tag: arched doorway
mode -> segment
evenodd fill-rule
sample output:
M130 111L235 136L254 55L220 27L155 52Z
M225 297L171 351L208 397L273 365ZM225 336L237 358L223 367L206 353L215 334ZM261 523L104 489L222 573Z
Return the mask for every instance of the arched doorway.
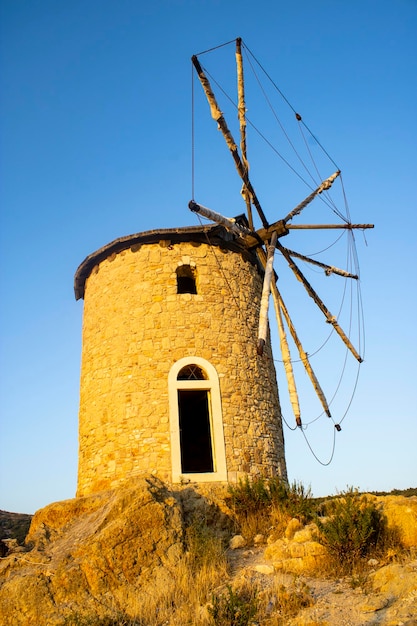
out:
M174 364L169 375L170 423L171 437L172 476L174 482L178 482L183 478L201 482L208 481L227 481L227 476L219 381L215 368L207 361L198 357L185 357Z

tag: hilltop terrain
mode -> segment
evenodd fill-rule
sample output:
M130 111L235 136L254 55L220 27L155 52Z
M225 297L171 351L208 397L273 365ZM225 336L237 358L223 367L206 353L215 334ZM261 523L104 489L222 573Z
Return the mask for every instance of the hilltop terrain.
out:
M291 517L275 509L258 507L256 515L239 517L236 505L226 487L183 485L174 490L151 475L128 483L123 489L51 504L34 515L24 551L11 553L0 560L0 610L3 626L69 626L96 626L229 625L312 626L319 625L361 626L367 624L393 626L417 624L417 496L352 496L351 501L360 503L359 510L382 511L391 540L365 556L353 572L344 571L329 560L328 548L317 540L317 525L305 517L310 499L301 494Z

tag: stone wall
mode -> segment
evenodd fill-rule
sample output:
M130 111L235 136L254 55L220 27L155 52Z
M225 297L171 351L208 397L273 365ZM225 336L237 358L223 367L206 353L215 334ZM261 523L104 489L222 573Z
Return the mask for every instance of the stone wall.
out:
M135 244L109 255L92 268L85 282L79 426L79 470L77 495L83 495L114 487L125 479L148 472L171 481L171 443L169 422L168 375L173 364L183 357L196 356L210 361L219 375L228 481L235 481L244 474L279 474L286 478L283 435L275 371L269 342L262 358L256 354L257 330L262 281L258 268L245 254L200 242L162 240L154 243ZM176 270L181 264L195 267L197 294L178 294Z

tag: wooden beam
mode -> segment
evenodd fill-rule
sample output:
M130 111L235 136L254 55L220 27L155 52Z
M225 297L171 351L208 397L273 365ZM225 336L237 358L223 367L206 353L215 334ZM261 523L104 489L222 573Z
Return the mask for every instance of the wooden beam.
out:
M268 313L269 299L271 287L271 283L273 272L273 265L274 257L277 241L277 233L275 232L271 235L271 240L268 248L266 262L260 309L258 338L257 351L258 355L262 355L267 336L268 322Z
M241 38L236 38L236 54L237 76L238 98L238 115L240 130L240 147L242 159L242 163L248 175L249 170L249 164L247 158L246 129L246 111L243 64L241 48ZM250 195L247 190L245 183L243 183L241 194L243 196L246 206L249 226L252 231L254 227Z
M331 187L334 181L339 175L341 171L338 171L324 181L306 198L289 213L283 220L285 224L295 216L301 213L301 211L313 201L315 197Z
M332 325L335 330L355 358L356 358L360 364L363 360L358 353L338 323L336 317L332 315L318 295L302 273L284 247L277 241L277 246L278 248L286 259L291 269L297 278L303 285L310 296L325 316L328 323Z
M324 269L326 274L326 275L337 274L341 276L358 280L358 275L350 273L342 269L332 266L323 263L302 254L289 249L285 248L289 255L292 257L298 258L311 264L315 265Z
M342 223L340 224L304 224L298 225L290 224L286 224L286 228L290 230L303 229L346 229L350 230L357 229L369 229L374 228L374 224L360 224Z

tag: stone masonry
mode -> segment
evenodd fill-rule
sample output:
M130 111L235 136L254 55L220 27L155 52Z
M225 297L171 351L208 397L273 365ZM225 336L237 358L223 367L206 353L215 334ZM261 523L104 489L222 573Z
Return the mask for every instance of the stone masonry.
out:
M184 357L200 357L210 362L219 376L227 475L227 480L234 482L244 475L280 475L286 480L284 445L276 376L269 341L262 357L256 354L257 331L262 283L262 273L254 257L221 228L211 226L151 231L119 239L89 256L78 268L75 278L76 297L84 299L79 425L79 463L77 496L82 496L115 487L131 477L150 472L168 482L172 481L168 381L168 374L174 363ZM177 269L181 266L189 266L195 274L197 293L177 293Z

